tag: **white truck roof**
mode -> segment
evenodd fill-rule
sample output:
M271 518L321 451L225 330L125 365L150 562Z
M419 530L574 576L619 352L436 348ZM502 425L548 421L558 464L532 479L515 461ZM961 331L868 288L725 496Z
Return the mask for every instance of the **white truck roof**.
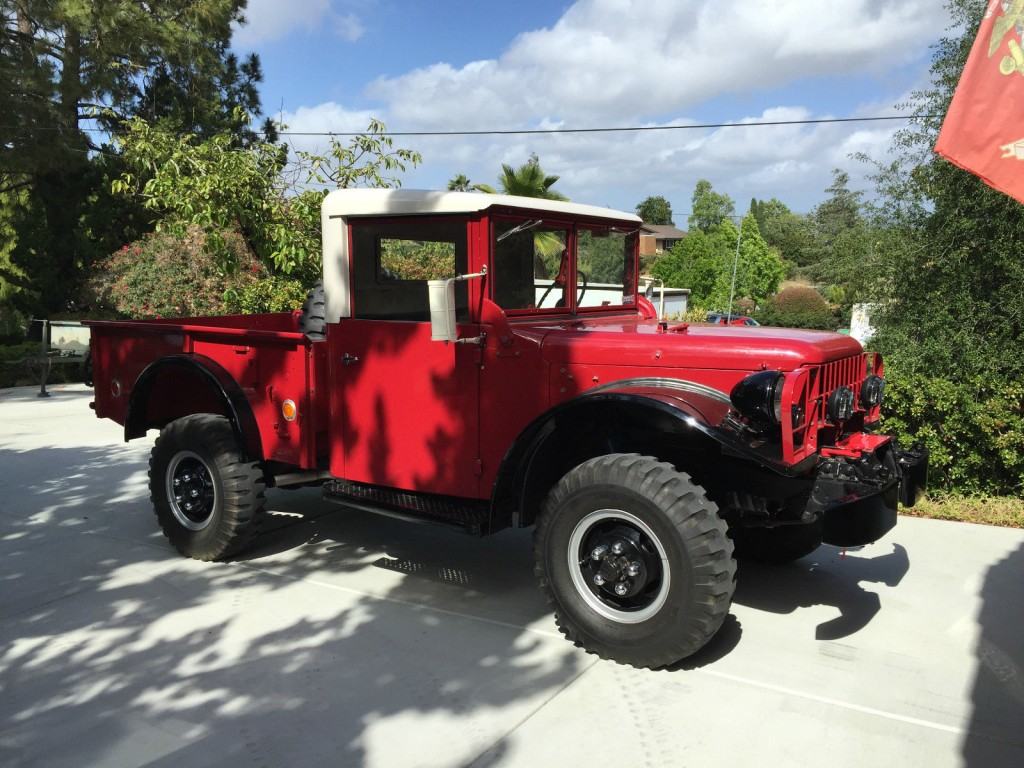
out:
M329 193L321 206L324 218L343 218L364 216L411 215L473 213L495 207L517 208L545 211L558 214L643 223L635 214L597 206L527 197L499 194L397 189L356 188L336 190Z

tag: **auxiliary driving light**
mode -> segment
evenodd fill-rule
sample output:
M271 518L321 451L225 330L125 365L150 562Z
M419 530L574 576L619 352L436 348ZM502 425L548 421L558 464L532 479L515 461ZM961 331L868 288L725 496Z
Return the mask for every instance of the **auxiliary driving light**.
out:
M883 398L885 386L885 380L881 377L877 375L869 375L864 381L861 388L861 402L865 409L873 408L880 405Z
M844 386L838 388L832 392L828 399L827 406L827 415L830 422L835 423L843 422L849 420L854 414L855 396L853 391L850 387Z

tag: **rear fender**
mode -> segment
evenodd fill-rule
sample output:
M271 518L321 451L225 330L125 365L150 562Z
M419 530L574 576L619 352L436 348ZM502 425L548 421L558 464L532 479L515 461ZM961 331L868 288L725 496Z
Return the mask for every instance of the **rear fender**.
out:
M244 392L231 375L215 361L203 355L182 355L163 356L142 370L132 389L125 424L125 441L142 436L151 428L161 428L175 419L196 413L217 413L227 417L247 461L261 461L263 457L259 429L251 406Z

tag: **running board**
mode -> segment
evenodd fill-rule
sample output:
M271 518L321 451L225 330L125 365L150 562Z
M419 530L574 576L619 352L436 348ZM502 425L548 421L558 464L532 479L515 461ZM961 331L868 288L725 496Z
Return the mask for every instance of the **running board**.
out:
M342 505L411 522L438 524L456 528L472 535L482 536L489 532L490 518L489 504L485 501L410 492L340 480L333 480L323 485L323 496L326 500Z

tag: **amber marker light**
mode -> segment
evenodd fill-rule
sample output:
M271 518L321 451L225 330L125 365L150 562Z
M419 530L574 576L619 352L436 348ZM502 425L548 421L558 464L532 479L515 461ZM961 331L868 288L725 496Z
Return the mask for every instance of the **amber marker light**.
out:
M281 408L282 414L285 420L291 422L295 420L297 415L297 408L295 403L292 399L288 399L283 402Z

